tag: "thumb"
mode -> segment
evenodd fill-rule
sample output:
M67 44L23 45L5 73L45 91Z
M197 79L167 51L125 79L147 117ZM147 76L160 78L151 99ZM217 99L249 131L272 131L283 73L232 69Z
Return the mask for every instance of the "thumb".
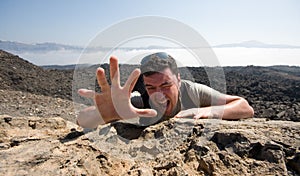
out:
M137 109L136 107L136 113L137 113L139 117L153 117L157 116L157 111L153 109Z

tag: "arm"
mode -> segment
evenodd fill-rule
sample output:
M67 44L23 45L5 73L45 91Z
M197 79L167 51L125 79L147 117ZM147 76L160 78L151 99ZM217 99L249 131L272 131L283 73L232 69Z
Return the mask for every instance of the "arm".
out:
M247 118L253 117L254 113L253 109L248 103L245 99L237 96L225 95L225 100L226 104L222 105L217 105L205 107L197 108L195 108L184 110L178 113L175 117L180 118L187 117L191 116L196 119L203 118L215 118L227 120L233 120Z
M254 112L253 109L244 98L237 96L223 94L207 86L195 83L187 82L188 84L184 85L187 87L185 94L192 98L193 101L196 105L199 101L199 108L193 108L181 111L174 117L187 117L191 116L197 119L200 118L209 118L228 119L226 120L233 119L239 119L253 117Z
M226 104L222 106L224 106L224 111L222 116L220 117L223 119L228 120L239 119L248 118L252 118L254 115L254 111L253 109L244 98L236 96L226 95L225 94L226 100Z

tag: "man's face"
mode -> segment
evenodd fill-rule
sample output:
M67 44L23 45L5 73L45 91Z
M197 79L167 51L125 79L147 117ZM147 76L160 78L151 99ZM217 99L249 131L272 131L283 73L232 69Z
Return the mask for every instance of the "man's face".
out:
M167 116L170 116L176 107L178 100L180 83L180 79L179 75L174 75L170 69L171 68L167 68L162 71L158 73L153 74L149 76L144 76L144 82L147 92L149 95L153 108L160 112L161 113Z

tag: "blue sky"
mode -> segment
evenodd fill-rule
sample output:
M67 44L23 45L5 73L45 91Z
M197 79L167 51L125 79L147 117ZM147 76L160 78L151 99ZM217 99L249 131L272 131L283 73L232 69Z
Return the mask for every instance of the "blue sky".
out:
M172 18L182 22L197 30L211 45L215 45L227 43L235 43L250 40L256 40L273 44L287 44L300 46L300 1L296 0L192 0L187 1L167 0L162 1L156 0L149 0L145 1L135 0L115 0L99 1L59 0L44 1L38 0L1 0L0 5L0 40L13 41L28 43L54 42L59 43L85 46L91 40L101 31L118 22L129 18L148 15L162 16Z

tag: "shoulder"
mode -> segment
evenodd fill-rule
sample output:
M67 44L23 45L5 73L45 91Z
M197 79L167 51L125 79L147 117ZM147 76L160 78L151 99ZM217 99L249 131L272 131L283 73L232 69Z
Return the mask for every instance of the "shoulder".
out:
M181 80L181 87L185 88L189 88L195 86L195 84L198 84L189 80Z
M212 88L206 85L190 81L186 80L182 80L181 85L180 91L184 94L188 94L190 97L194 97L201 98L201 96L203 100L203 97L213 96L219 94L219 92Z
M202 98L201 97L202 93L202 89L201 87L205 85L197 83L187 80L181 80L181 85L180 89L181 93L181 98L182 108L184 109L195 108L200 107Z
M181 91L198 91L207 90L209 87L203 84L198 83L188 80L181 80Z

